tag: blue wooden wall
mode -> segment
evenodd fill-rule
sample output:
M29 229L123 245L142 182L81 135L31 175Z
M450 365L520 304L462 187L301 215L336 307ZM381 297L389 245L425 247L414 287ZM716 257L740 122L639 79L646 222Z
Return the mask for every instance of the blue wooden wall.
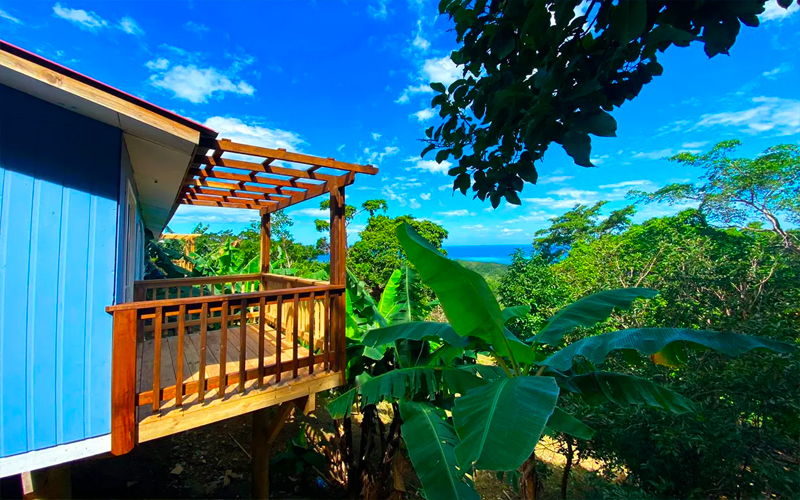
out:
M0 458L110 433L110 405L112 318L103 309L114 302L118 199L120 178L121 136L120 130L0 85Z

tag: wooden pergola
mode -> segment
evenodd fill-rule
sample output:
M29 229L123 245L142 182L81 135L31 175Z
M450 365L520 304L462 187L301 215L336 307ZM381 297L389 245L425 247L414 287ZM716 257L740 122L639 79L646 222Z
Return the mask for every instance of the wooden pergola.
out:
M306 200L328 193L353 183L356 173L375 175L379 170L371 165L361 165L303 154L233 142L227 139L203 141L201 145L206 154L197 154L185 178L179 202L183 204L251 209L258 209L263 214L268 214Z

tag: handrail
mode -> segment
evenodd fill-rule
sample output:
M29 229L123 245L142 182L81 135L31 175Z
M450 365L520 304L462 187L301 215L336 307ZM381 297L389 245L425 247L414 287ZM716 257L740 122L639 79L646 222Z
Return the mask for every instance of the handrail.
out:
M157 307L167 307L185 305L190 305L216 302L233 299L231 295L210 295L206 296L131 302L123 303L106 307L106 312L111 313L119 311L133 310ZM273 298L300 295L298 296L304 297L312 293L325 292L344 292L346 288L344 285L319 285L306 287L241 293L235 294L235 300L246 300L263 298Z
M225 283L233 281L256 281L265 278L272 281L290 283L305 283L311 285L322 285L328 283L323 280L315 280L306 278L269 273L252 273L248 274L213 276L205 276L186 278L175 278L134 281L134 286L138 288L152 289L155 288L179 287L197 285Z

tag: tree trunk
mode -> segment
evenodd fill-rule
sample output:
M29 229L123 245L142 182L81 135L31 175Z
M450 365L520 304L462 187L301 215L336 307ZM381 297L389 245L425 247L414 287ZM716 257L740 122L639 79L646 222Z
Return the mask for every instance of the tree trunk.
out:
M536 463L535 450L528 459L523 464L520 471L519 488L519 492L521 500L536 500L541 497L543 486L540 481L536 471Z
M574 457L574 453L573 442L572 438L565 436L565 439L567 447L566 461L563 472L561 484L561 499L566 500L569 480Z

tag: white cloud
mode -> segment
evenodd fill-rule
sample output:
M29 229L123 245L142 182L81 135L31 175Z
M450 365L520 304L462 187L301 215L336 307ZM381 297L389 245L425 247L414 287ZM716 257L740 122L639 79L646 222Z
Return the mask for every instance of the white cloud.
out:
M484 232L490 229L481 224L477 224L475 225L465 225L460 228L465 229L471 231L480 232Z
M171 91L175 97L181 98L196 104L206 102L208 98L220 93L231 92L235 94L252 96L256 89L242 79L236 84L226 75L215 68L199 68L194 65L179 65L171 67L168 71L159 72L151 76L149 81L152 86Z
M669 148L660 150L647 152L638 152L633 155L633 158L639 158L655 160L664 158L673 155L674 150Z
M421 193L420 196L421 199L425 201L427 201L431 199L431 193Z
M586 205L591 204L599 200L599 193L596 191L583 190L567 187L546 192L547 194L556 196L525 198L522 200L537 205L547 206L551 208L571 208L577 204L582 204Z
M448 216L457 216L461 217L466 216L473 216L476 214L466 209L458 209L456 210L438 212L434 212L438 215Z
M776 79L778 74L782 73L786 73L792 69L791 65L786 63L782 63L782 64L772 70L766 71L761 74L768 79Z
M417 209L421 208L421 204L415 199L413 198L409 200L410 208L413 209Z
M600 185L599 188L602 189L615 189L629 187L646 185L652 182L648 180L632 180L630 181L624 181L616 183Z
M440 82L447 86L462 76L462 69L455 65L448 55L441 58L434 58L428 59L423 63L422 72L429 82Z
M567 180L573 179L575 176L568 176L565 175L561 176L556 176L546 177L538 180L536 185L544 185L554 183L561 183Z
M161 70L165 70L169 67L170 63L168 59L162 58L157 58L157 59L149 61L145 64L147 68L154 71Z
M738 111L704 114L694 128L705 128L717 126L733 127L744 133L753 135L766 132L773 132L773 135L784 136L800 133L800 100L760 96L750 99L757 106Z
M414 163L414 166L409 169L428 171L426 172L433 173L447 174L448 170L453 164L446 160L441 163L438 163L434 160L426 160L416 157L408 157L405 161Z
M192 21L188 21L184 26L186 30L196 32L206 32L210 31L210 28L202 24L196 23Z
M605 159L609 159L609 155L601 155L601 156L593 158L591 158L591 162L596 165L599 165L603 163Z
M768 0L765 5L765 12L759 16L762 21L781 21L796 13L800 10L800 6L797 5L796 2L792 2L787 10L783 8L774 0Z
M403 104L409 102L410 96L421 93L433 93L433 89L427 84L421 84L417 86L409 86L405 89L401 95L395 102Z
M370 164L375 165L379 164L387 157L395 155L399 152L399 148L394 146L385 146L382 151L380 150L374 151L370 148L365 148L364 153L366 156L366 162Z
M89 12L79 9L72 9L60 6L60 3L56 3L53 7L54 15L58 17L66 20L75 24L80 28L92 31L107 27L108 23L103 19L93 12Z
M516 228L512 229L508 228L504 228L500 231L499 236L504 237L510 236L514 235L523 231L523 229Z
M446 184L445 185L441 185L437 188L439 191L443 191L454 188L452 184Z
M385 20L388 15L388 4L389 0L378 0L376 5L368 5L368 11L371 16L377 19Z
M271 129L255 123L246 123L237 118L215 116L205 120L205 125L219 132L220 137L228 138L236 142L242 142L269 148L281 148L293 151L300 151L300 146L305 143L299 135L293 132L276 129Z
M22 25L23 24L24 24L21 20L4 11L0 9L0 19L4 19L13 23Z
M372 138L377 141L381 136L381 134L379 133L374 132L373 134L372 132Z
M688 149L698 148L702 147L708 144L708 141L700 141L698 142L689 142L683 143L681 147L684 148L690 148Z
M305 208L291 211L289 215L294 216L306 216L318 218L326 218L330 216L329 210L322 210L317 208L309 207L310 208Z
M427 51L430 46L430 42L422 37L422 19L417 21L418 30L414 39L412 42L413 46L422 51Z
M549 213L541 210L530 210L527 214L518 216L505 222L508 224L523 222L543 222L549 220L553 215Z
M419 122L423 122L428 120L432 118L435 114L434 110L430 108L427 108L412 114L418 119Z
M130 16L124 16L119 22L118 28L126 33L137 36L137 37L142 36L146 33L144 31Z
M369 186L357 186L356 185L355 190L365 190L363 191L370 190L376 190L377 188Z

